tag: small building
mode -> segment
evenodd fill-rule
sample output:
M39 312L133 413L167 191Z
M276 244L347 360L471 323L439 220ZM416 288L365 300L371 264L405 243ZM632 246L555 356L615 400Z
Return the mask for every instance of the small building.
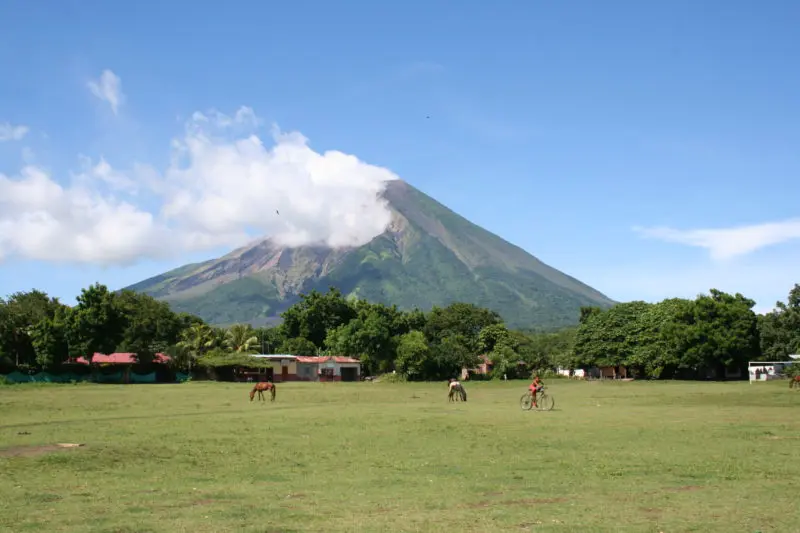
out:
M348 357L330 356L321 356L311 357L297 356L297 378L304 381L343 381L348 382L359 381L360 377L360 360Z
M290 354L255 354L250 356L260 359L268 361L272 364L262 370L263 379L275 382L285 382L298 380L298 372L297 363L298 357Z
M124 352L108 354L96 353L87 358L82 356L69 364L86 365L96 365L104 370L94 374L93 379L98 382L105 383L154 383L159 381L159 374L162 380L165 379L164 373L166 366L170 361L170 357L162 353L156 353L152 359L153 366L145 365L144 370L150 372L146 374L138 374L132 370L138 367L139 372L143 369L135 353ZM161 369L156 371L157 367Z
M480 355L479 358L480 362L475 368L469 368L463 367L461 370L460 380L468 380L472 376L479 376L484 377L489 375L493 369L494 365L486 355Z
M113 353L108 355L96 352L88 359L82 356L76 359L74 363L81 364L103 364L130 365L139 364L135 353ZM162 353L156 353L153 359L153 363L164 364L170 363L170 357Z

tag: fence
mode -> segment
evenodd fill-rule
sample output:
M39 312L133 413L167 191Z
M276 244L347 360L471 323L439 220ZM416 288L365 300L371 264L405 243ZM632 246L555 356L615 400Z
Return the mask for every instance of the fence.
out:
M81 374L71 373L53 374L46 372L41 372L31 375L22 373L17 370L6 375L0 375L0 378L4 378L6 382L15 383L64 383L83 382L106 383L154 383L158 382L156 372L152 372L147 374L137 374L133 372L127 373L127 381L125 372L120 371L109 373ZM188 380L190 376L184 373L176 372L174 382L182 383Z

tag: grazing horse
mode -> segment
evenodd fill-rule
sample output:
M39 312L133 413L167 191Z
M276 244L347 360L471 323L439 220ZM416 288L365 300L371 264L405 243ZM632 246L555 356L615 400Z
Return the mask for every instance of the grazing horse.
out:
M790 389L795 388L796 388L800 389L800 375L798 375L791 378L790 377L789 387Z
M250 393L250 401L254 401L253 400L257 391L260 400L265 401L264 395L264 391L270 391L271 395L271 401L275 402L276 392L276 388L274 384L270 382L258 382L253 388Z
M456 379L450 379L449 384L448 401L456 401L460 400L466 402L467 398L465 390L461 384Z

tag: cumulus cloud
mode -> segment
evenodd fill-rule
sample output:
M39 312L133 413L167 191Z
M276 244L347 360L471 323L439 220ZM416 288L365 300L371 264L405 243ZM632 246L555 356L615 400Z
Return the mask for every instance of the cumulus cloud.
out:
M716 229L703 229L681 230L665 227L645 228L635 227L634 231L645 237L664 241L707 249L713 259L723 260L745 255L765 247L800 238L800 219L790 219L784 221Z
M89 81L87 85L92 94L101 100L108 102L111 107L114 114L117 114L119 108L124 102L124 95L121 88L121 81L119 77L110 70L106 69L102 73L99 79Z
M29 164L15 177L0 174L0 257L17 256L42 260L124 265L140 258L159 258L223 246L232 247L266 236L287 247L318 243L334 247L363 245L385 230L392 216L381 194L387 181L399 178L389 170L362 162L357 157L337 151L315 152L301 133L285 133L273 126L271 147L254 132L261 122L251 109L244 107L231 116L214 111L194 114L181 137L173 139L171 163L161 172L143 163L121 172L102 157L97 161L81 155L79 172L71 173L69 183L62 185L41 168Z
M21 140L28 133L29 129L27 126L19 125L14 126L8 122L0 123L0 142L13 141Z

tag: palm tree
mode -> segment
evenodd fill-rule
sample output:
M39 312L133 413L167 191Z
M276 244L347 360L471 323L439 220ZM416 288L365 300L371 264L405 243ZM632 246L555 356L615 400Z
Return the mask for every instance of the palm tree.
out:
M239 353L249 353L253 352L258 344L258 339L255 330L249 324L235 324L229 328L225 334L225 346L231 351Z
M204 324L195 324L182 332L182 340L178 342L177 347L185 353L188 365L189 372L191 372L192 362L200 357L215 345L215 340L213 332L210 327Z

